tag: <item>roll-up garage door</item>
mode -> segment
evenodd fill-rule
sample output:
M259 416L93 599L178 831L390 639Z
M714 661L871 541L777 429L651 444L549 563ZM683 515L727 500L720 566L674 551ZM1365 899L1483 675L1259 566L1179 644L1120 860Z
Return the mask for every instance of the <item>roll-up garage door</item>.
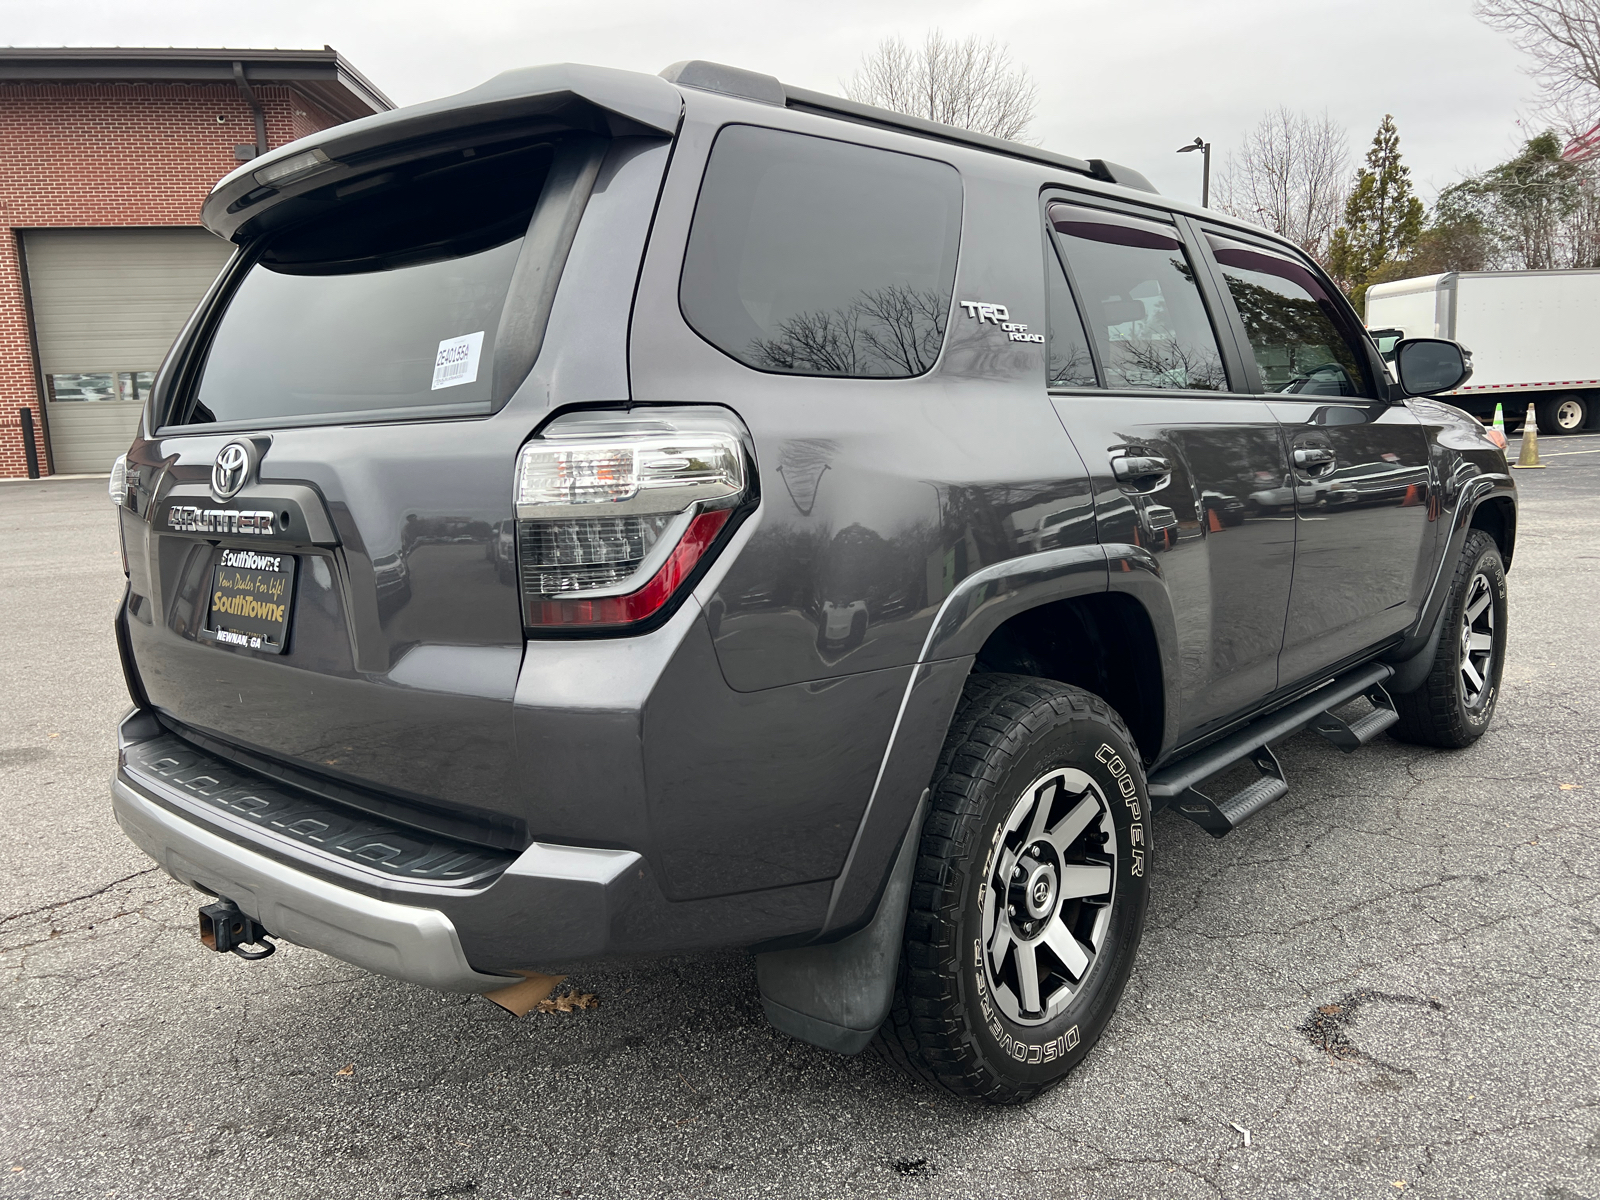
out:
M104 473L131 442L151 382L170 345L226 261L233 247L203 229L189 228L35 230L23 234L34 322L42 369L50 384L47 417L54 470L59 473Z

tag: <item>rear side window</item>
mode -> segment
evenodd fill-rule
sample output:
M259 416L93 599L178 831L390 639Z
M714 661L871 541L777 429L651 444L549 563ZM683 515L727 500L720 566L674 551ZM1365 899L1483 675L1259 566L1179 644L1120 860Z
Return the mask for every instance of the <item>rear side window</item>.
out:
M1237 308L1264 388L1271 392L1342 397L1370 397L1372 393L1362 359L1336 322L1337 306L1318 278L1305 266L1248 245L1209 235L1213 252Z
M495 343L531 218L559 150L547 143L449 152L343 187L344 196L329 194L325 214L271 235L254 249L255 260L233 289L211 339L183 424L420 413L424 410L489 411Z
M1073 205L1053 204L1048 208L1083 303L1085 318L1104 365L1106 387L1118 389L1226 390L1228 386L1220 351L1192 266L1177 232L1169 226Z
M952 299L962 206L961 178L953 167L933 160L806 135L738 125L723 128L712 151L692 224L680 285L680 304L686 320L703 338L741 362L760 370L818 376L905 378L928 372L940 354Z

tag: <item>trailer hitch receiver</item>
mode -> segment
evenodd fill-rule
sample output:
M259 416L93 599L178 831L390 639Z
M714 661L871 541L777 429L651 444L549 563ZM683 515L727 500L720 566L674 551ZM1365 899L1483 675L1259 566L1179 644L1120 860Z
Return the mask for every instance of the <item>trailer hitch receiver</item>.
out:
M270 935L261 924L243 912L232 901L222 900L199 909L200 939L208 949L219 952L229 951L242 958L249 960L263 959L274 953L277 947L268 939ZM252 946L258 949L246 949Z

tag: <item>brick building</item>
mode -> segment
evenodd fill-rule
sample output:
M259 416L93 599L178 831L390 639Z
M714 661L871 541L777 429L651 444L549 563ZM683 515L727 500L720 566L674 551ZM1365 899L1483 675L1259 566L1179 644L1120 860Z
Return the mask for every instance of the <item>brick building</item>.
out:
M65 49L0 49L0 479L31 475L26 433L31 423L33 464L38 474L105 471L130 442L144 395L165 351L225 260L231 248L198 225L201 204L217 180L244 161L314 131L392 107L391 102L333 50Z

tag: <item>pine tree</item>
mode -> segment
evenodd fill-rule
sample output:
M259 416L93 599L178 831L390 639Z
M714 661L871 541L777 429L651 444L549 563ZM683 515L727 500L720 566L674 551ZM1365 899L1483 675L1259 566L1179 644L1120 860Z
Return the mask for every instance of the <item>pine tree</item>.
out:
M1343 224L1334 233L1329 250L1329 266L1360 312L1370 278L1386 264L1410 257L1423 231L1424 206L1411 187L1409 168L1402 164L1397 128L1391 115L1385 114L1346 203Z

